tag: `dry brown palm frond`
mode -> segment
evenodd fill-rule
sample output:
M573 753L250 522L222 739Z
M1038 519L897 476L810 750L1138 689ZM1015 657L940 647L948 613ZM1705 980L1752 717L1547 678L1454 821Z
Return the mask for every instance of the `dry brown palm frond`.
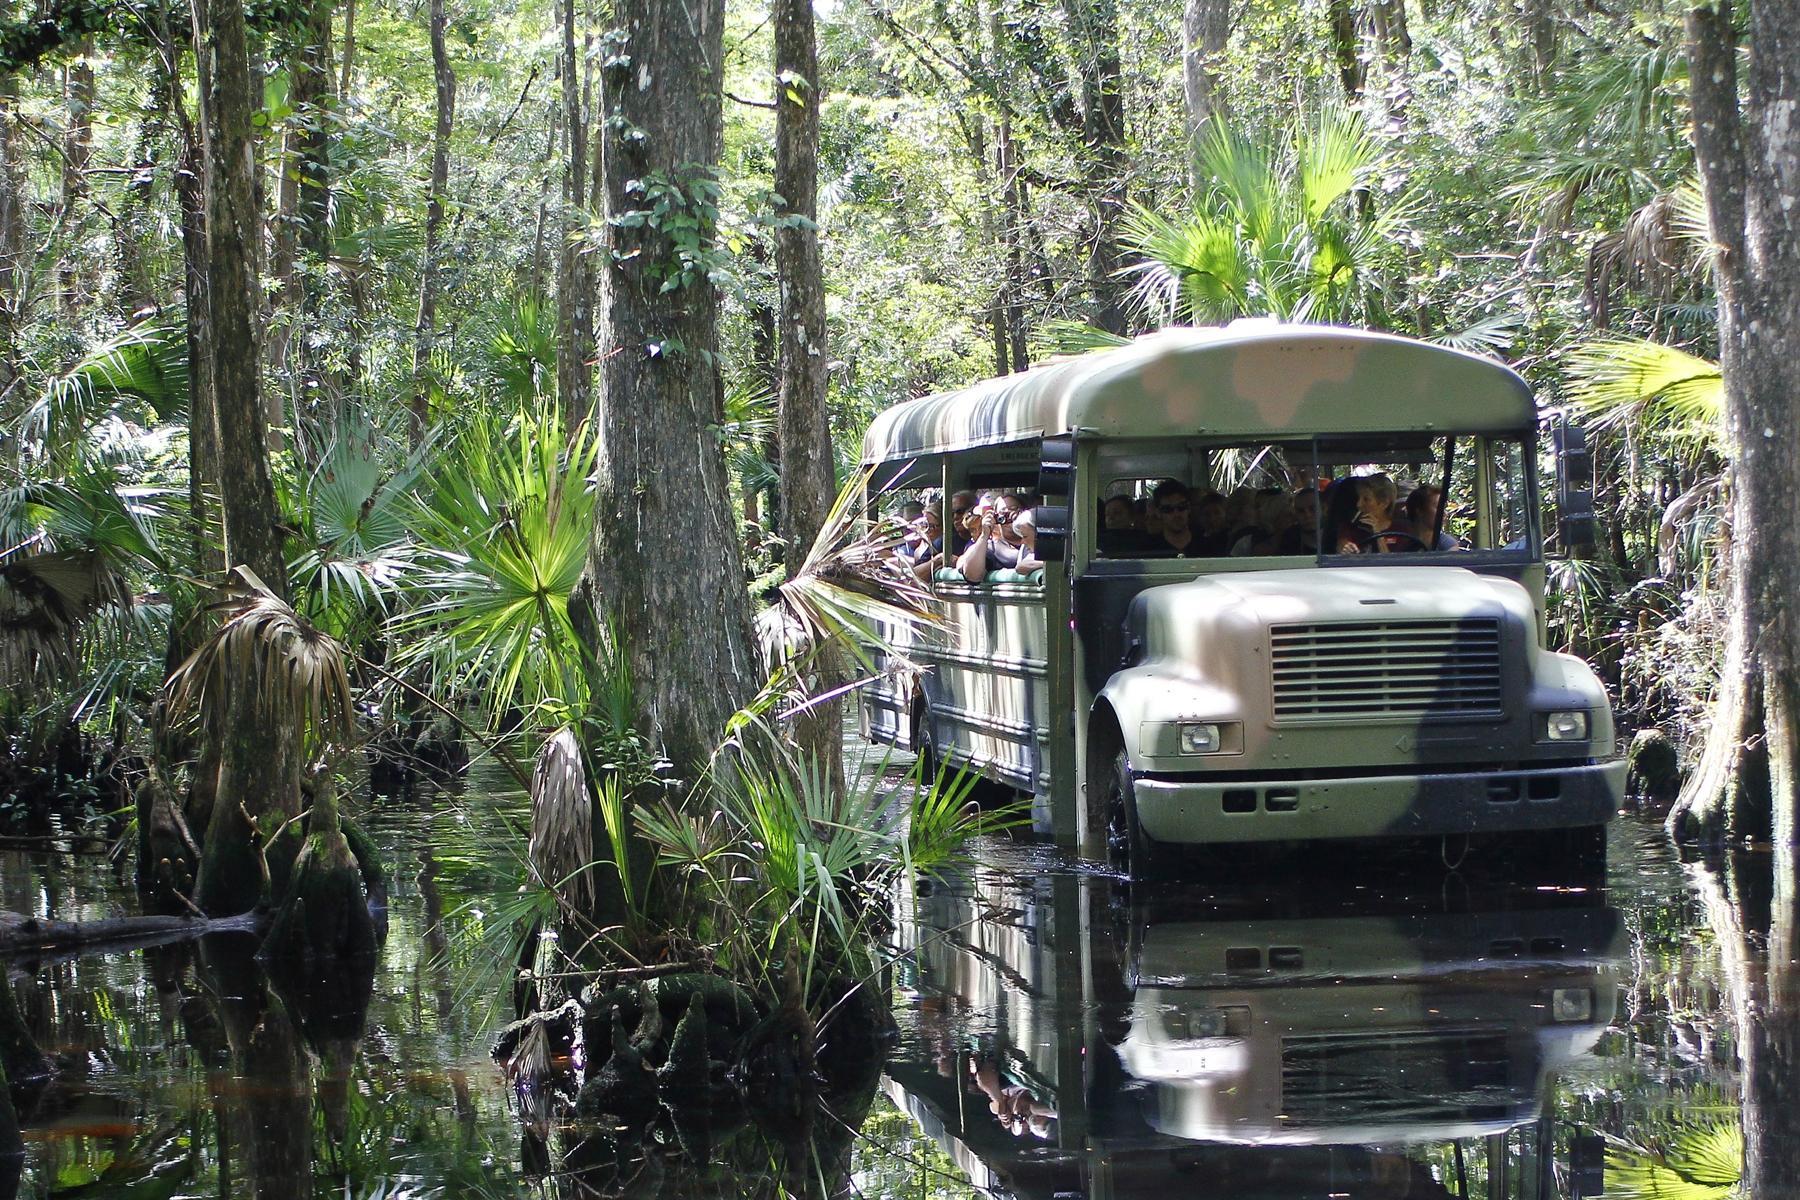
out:
M1693 281L1705 278L1710 241L1698 188L1690 182L1659 193L1630 214L1622 228L1597 239L1589 251L1586 278L1586 299L1597 325L1606 327L1613 290L1621 284L1668 301Z
M537 883L555 893L561 903L583 916L595 910L597 900L593 870L593 807L588 794L585 762L576 729L565 726L546 741L539 752L531 786L532 810L529 861Z
M248 567L234 567L226 598L211 607L223 615L222 625L171 675L165 687L172 713L197 713L204 719L222 714L232 688L250 687L259 710L274 719L294 719L325 741L348 741L353 731L353 701L342 644L305 621L291 606L271 591Z
M895 564L895 553L903 541L903 530L891 522L866 520L868 487L874 468L864 468L845 484L797 572L776 589L776 601L757 615L757 633L765 664L773 671L782 663L810 657L818 647L842 639L867 666L865 647L879 640L882 626L914 627L938 621L931 609L931 591L909 571Z
M77 656L76 636L81 624L100 610L112 606L127 608L133 603L129 584L99 553L89 550L44 551L39 537L0 553L0 685L14 691L57 676L74 667Z

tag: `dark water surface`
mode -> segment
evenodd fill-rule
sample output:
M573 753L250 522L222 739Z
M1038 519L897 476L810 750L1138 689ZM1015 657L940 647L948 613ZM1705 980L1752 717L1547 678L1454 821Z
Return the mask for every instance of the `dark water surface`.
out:
M1437 854L1374 864L1333 862L1329 852L1213 875L1203 887L1132 889L1032 844L984 843L971 868L897 898L897 959L890 982L901 1037L866 1116L805 1152L732 1153L708 1166L702 1138L682 1134L625 1168L572 1173L586 1143L568 1110L551 1099L517 1096L487 1055L494 1029L512 1015L506 923L521 870L523 807L445 797L373 807L365 816L392 869L387 945L375 978L275 989L233 941L0 965L27 1025L60 1074L21 1110L27 1154L18 1193L27 1197L765 1195L811 1190L866 1197L1525 1197L1642 1195L1652 1174L1691 1167L1702 1141L1734 1147L1739 1089L1721 956L1683 872L1653 828L1621 821L1612 830L1608 873L1536 863L1443 865ZM101 857L0 853L0 908L74 920L132 912L135 903Z

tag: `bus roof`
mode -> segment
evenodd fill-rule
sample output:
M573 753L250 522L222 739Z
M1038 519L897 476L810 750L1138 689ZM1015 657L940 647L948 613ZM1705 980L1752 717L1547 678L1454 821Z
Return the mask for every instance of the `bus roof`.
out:
M1104 437L1263 437L1418 430L1497 433L1529 430L1536 420L1530 389L1516 373L1494 360L1393 335L1346 328L1251 319L1220 327L1169 329L1139 337L1127 345L1048 363L1025 372L900 404L879 414L865 436L863 462L871 464L1078 431Z

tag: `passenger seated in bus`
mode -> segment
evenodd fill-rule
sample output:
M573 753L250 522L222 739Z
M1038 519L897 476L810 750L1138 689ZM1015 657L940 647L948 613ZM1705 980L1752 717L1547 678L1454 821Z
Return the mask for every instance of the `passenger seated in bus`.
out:
M1255 507L1257 496L1255 488L1244 485L1232 490L1225 503L1225 527L1227 531L1227 549L1236 544L1246 533L1251 532L1255 524Z
M1225 498L1217 492L1209 491L1193 502L1194 506L1190 518L1199 542L1199 555L1209 557L1219 557L1228 554L1231 545Z
M1304 486L1296 490L1292 498L1293 521L1281 537L1278 552L1283 555L1317 555L1319 547L1319 493L1313 486Z
M959 555L973 538L970 528L974 522L972 516L976 512L977 496L974 491L957 491L950 497L951 521L950 552L952 557Z
M1174 480L1164 480L1153 492L1150 508L1157 514L1160 524L1155 536L1147 538L1145 547L1141 552L1144 557L1200 557L1202 553L1199 541L1190 524L1191 495L1186 485Z
M937 568L944 565L943 532L939 509L934 506L925 510L924 514L916 524L918 538L911 547L903 547L897 556L903 568L911 571L919 580L929 580Z
M975 538L956 559L955 566L970 583L982 582L991 570L1016 569L1022 548L1012 542L1012 526L1020 511L1018 498L1009 494L984 499L979 509L980 522Z
M1023 576L1027 576L1044 568L1045 563L1036 557L1036 525L1035 510L1028 508L1019 515L1013 523L1013 531L1020 544L1020 554L1016 565L1013 569Z
M1416 544L1408 543L1408 548L1422 550L1429 548L1441 551L1462 549L1466 548L1460 540L1445 531L1437 530L1443 489L1435 485L1422 484L1410 492L1405 503L1405 524L1418 540Z
M1334 495L1328 514L1329 522L1334 530L1335 548L1338 553L1363 553L1390 552L1398 544L1408 544L1409 531L1397 526L1395 520L1396 485L1385 473L1365 476L1352 476L1334 485L1334 492L1343 489L1341 494ZM1408 535L1389 537L1385 536L1390 530L1396 535Z
M1145 540L1144 532L1138 527L1137 516L1132 499L1127 496L1111 496L1104 501L1099 510L1100 523L1097 541L1098 551L1102 556L1116 558L1134 557L1140 552Z
M1293 522L1293 513L1289 498L1281 488L1265 488L1257 494L1254 512L1254 524L1240 535L1230 550L1231 556L1271 556L1279 553L1281 539Z

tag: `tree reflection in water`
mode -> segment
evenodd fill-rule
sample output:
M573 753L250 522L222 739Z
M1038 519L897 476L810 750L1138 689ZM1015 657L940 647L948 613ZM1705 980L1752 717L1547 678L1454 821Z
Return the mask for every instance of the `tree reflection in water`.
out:
M1690 884L1702 899L1708 923L1717 938L1730 1006L1737 1035L1740 1078L1744 1193L1756 1198L1800 1197L1800 961L1800 883L1794 876L1793 847L1773 853L1739 853L1723 859L1691 863L1687 869Z

